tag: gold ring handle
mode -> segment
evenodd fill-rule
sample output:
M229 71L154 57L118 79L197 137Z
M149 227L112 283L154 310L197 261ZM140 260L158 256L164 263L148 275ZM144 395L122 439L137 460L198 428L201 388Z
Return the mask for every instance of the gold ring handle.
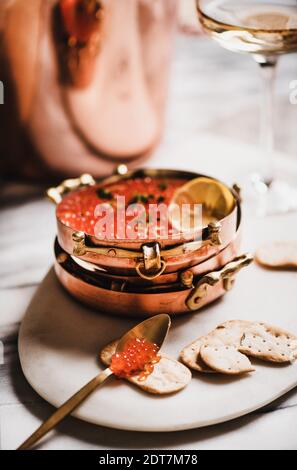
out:
M141 261L137 264L135 269L136 269L137 274L142 278L148 280L153 280L157 278L164 273L164 272L166 268L166 262L163 260L161 260L161 264L160 268L157 272L153 274L149 274L145 272L144 264L143 261ZM144 268L144 272L143 270Z
M142 245L142 259L137 264L135 269L142 278L150 280L154 279L162 274L166 267L165 261L161 260L160 247L159 243L152 243ZM134 258L136 262L139 258L140 252L133 251L112 247L92 247L86 245L86 236L84 232L77 231L72 234L73 247L72 254L78 257L84 256L88 253L93 253L120 258Z
M246 254L236 258L221 269L221 270L212 272L202 277L198 282L193 288L190 293L186 301L186 304L189 309L190 310L194 311L198 309L202 300L206 297L209 288L215 286L222 281L224 290L228 291L232 288L234 283L236 274L243 268L248 266L252 262L254 258L251 254Z
M95 185L95 181L93 177L89 174L84 174L77 178L69 179L64 180L61 184L56 187L49 188L46 192L47 197L53 202L57 205L61 202L64 195L68 192L80 189L82 187Z

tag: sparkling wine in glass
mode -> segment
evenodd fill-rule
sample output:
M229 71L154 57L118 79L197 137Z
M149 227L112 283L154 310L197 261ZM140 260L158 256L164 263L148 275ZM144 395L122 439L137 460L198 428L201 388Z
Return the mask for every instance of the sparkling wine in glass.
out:
M259 65L263 78L263 101L261 117L261 130L260 135L263 155L260 174L253 176L253 190L260 195L265 195L265 207L260 207L262 212L275 212L277 207L269 207L276 202L275 195L278 200L277 204L282 212L291 209L295 202L297 207L297 195L295 200L295 193L287 184L281 183L277 184L273 170L274 135L273 120L273 92L276 66L280 55L290 53L297 52L297 0L197 0L197 8L200 21L205 31L223 47L231 51L250 54ZM276 194L271 193L277 189Z

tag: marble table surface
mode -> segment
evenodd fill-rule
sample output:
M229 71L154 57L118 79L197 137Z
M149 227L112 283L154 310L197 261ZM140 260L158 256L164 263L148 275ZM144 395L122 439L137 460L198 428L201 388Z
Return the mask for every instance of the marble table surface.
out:
M38 285L53 262L52 245L55 232L55 223L52 205L41 197L40 188L9 184L1 188L0 235L1 245L0 284L0 353L4 347L4 358L0 366L0 441L2 449L12 449L53 411L52 407L42 400L27 383L20 368L17 347L18 328L27 306ZM173 69L166 133L162 142L153 159L155 166L160 158L172 166L190 166L185 154L180 162L171 157L171 150L200 136L234 139L240 142L257 143L259 98L257 69L251 60L222 50L207 39L180 35L177 40ZM295 390L273 404L250 415L230 422L207 428L176 433L156 434L127 432L101 428L68 417L38 448L43 449L249 449L297 449L297 391ZM297 159L297 146L296 130L297 108L289 103L289 81L297 79L297 62L295 55L281 60L277 84L277 143L279 150L287 153L290 158ZM198 154L194 169L199 169L199 160L203 161L203 168L207 168L207 161L194 146L191 153Z

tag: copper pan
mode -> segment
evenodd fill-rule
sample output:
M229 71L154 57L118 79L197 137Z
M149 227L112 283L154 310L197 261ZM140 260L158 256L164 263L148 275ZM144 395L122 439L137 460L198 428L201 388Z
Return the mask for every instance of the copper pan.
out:
M147 280L155 279L164 273L170 273L184 268L193 266L217 254L228 245L235 235L238 225L238 216L240 205L238 194L231 189L234 199L234 206L231 211L215 223L211 223L198 232L182 234L178 242L176 239L139 241L131 240L100 240L84 232L78 232L67 226L57 218L58 234L58 242L66 252L88 262L96 264L113 274L130 275L137 275ZM99 182L98 187L124 180L129 178L145 176L170 178L180 178L188 181L199 176L204 176L196 173L173 170L139 170L123 174L118 174ZM76 191L85 186L97 184L90 175L83 175L79 178L65 181L57 187L49 189L47 193L48 197L57 204L61 202L63 195L71 191ZM124 173L122 165L120 171Z
M163 274L152 280L148 280L138 276L127 276L111 274L97 265L72 256L71 261L83 272L85 271L88 275L106 282L108 286L113 286L119 290L125 290L130 288L141 287L147 287L157 285L179 284L181 286L188 286L192 284L193 278L218 269L234 259L238 255L240 246L241 238L239 228L235 237L228 246L216 255L204 261L185 270ZM55 246L55 251L56 259L63 262L70 257L60 246L56 239Z
M195 278L192 285L188 287L179 287L175 285L159 286L141 291L131 292L124 292L103 287L101 280L94 278L83 272L76 266L73 270L73 264L66 263L71 257L65 253L65 259L59 258L55 264L56 273L64 288L74 297L83 303L104 313L126 316L140 317L151 316L164 312L173 315L196 311L222 296L233 287L236 274L243 268L249 265L253 258L248 254L238 257L220 269Z

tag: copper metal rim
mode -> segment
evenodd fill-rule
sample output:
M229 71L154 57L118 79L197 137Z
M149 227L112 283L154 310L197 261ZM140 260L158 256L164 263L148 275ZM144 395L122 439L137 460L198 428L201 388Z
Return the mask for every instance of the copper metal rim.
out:
M189 181L200 176L209 178L217 182L215 178L193 172L167 169L139 169L137 170L128 172L122 175L117 174L106 178L98 183L89 175L84 175L76 180L65 180L58 188L67 187L69 181L77 181L77 186L73 190L78 190L85 186L97 184L99 188L111 184L133 178L148 177L176 178ZM141 247L144 242L142 241L125 239L123 240L100 240L95 237L85 233L85 240L94 246L115 247L141 251ZM200 238L206 240L209 235L208 227L204 227L200 232L182 234L179 241L170 239L164 240L158 240L161 249L165 249L166 247L187 242L191 242L195 239ZM73 249L73 234L74 230L58 220L58 236L60 244L66 251L71 252ZM50 194L50 198L57 203L63 195L63 191L59 190L59 195L54 195L56 188L52 188L48 191ZM235 203L233 211L220 220L223 227L228 225L227 221L235 211L235 222L237 208ZM230 190L234 196L236 202L239 196L231 189ZM154 242L156 239L147 239L144 243ZM223 229L221 235L223 237ZM67 246L69 243L69 249Z
M78 271L83 274L84 273L91 278L101 280L103 284L109 287L113 286L118 290L122 290L148 287L170 285L188 286L192 284L194 277L200 276L208 272L218 269L234 259L239 253L241 238L240 230L239 228L233 241L216 255L198 264L183 270L169 273L163 274L156 278L151 280L145 279L137 275L126 276L122 275L112 274L96 265L79 259L66 253L61 247L56 238L55 245L55 252L56 260L63 265L67 263L70 270Z
M179 243L175 240L160 240L151 242L152 249L149 242L113 240L109 242L99 240L83 232L77 232L67 226L57 219L58 233L58 241L62 248L68 253L88 262L96 264L114 274L123 275L137 275L147 280L156 278L165 273L170 273L184 268L193 266L221 252L234 238L240 222L240 202L237 194L233 191L235 203L233 210L225 217L216 224L204 228L201 232L200 236L203 241L198 243L193 240L193 234ZM104 179L100 184L101 186L132 177L149 176L153 177L157 176L181 178L187 181L202 175L196 173L173 170L138 170L124 175L117 175ZM78 179L65 181L58 188L51 188L48 192L48 196L57 203L62 199L64 193L96 183L90 175L84 175ZM157 260L151 271L147 266L144 257L144 249L147 245L154 252Z
M191 251L191 244L180 245L176 247L171 247L166 250L161 250L161 260L165 265L163 272L158 272L157 275L148 273L148 276L143 272L139 272L136 266L143 265L142 256L141 252L137 253L134 257L125 257L125 250L112 248L101 248L110 254L91 254L84 256L78 256L76 250L72 251L64 250L82 261L98 266L98 270L103 270L110 274L121 276L137 276L140 280L149 281L154 281L167 274L175 273L178 271L194 267L224 252L225 248L235 241L240 231L241 221L241 207L238 202L236 214L234 211L231 219L230 217L228 222L232 223L232 230L230 229L230 239L222 241L217 245L206 244L198 249ZM236 218L235 230L233 234L233 214Z
M56 274L64 287L73 297L87 305L105 313L126 316L152 316L160 313L179 314L196 311L222 296L233 287L236 274L243 268L249 265L252 260L252 256L248 254L237 257L220 268L192 278L191 283L188 287L179 283L166 284L149 287L140 286L128 287L129 291L124 291L115 283L107 284L106 280L82 270L67 253L61 251L57 257L55 265Z

